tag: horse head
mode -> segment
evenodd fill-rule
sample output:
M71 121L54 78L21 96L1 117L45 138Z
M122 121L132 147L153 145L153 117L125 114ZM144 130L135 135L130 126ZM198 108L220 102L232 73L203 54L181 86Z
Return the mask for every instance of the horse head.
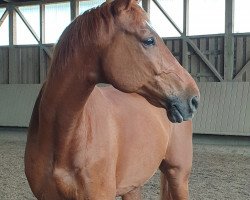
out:
M141 9L136 0L114 0L110 5L110 9L113 15L114 25L114 32L109 42L104 51L102 59L102 69L105 75L105 80L119 90L130 93L137 93L143 96L151 103L156 106L166 108L170 121L175 122L181 122L191 119L196 111L198 106L200 96L198 88L194 80L190 75L178 62L168 49L162 40L153 29L147 20L145 12Z

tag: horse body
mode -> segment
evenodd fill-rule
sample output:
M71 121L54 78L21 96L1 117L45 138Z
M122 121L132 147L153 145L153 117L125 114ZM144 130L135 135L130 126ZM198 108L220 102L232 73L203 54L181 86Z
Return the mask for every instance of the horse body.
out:
M107 138L107 143L105 146L110 149L104 153L110 152L111 158L115 160L113 168L116 173L116 191L117 195L122 195L142 185L151 177L159 166L165 155L169 135L165 130L170 130L166 121L166 111L153 106L140 96L136 94L128 94L122 93L112 88L98 88L101 92L101 94L94 91L94 101L91 93L90 100L86 105L88 110L89 104L96 105L96 103L101 103L98 105L103 106L107 109L101 118L102 122L100 121L96 124L97 128L94 132L99 132L102 137ZM103 127L105 127L108 126L106 136L103 136ZM100 116L100 109L95 108L96 116ZM107 167L112 168L109 160ZM106 121L102 121L105 117L109 119ZM100 141L100 145L103 145L103 141ZM107 101L102 101L105 97ZM100 146L100 150L105 148ZM95 119L93 119L92 123L94 123ZM151 134L155 134L153 138ZM97 98L100 97L98 102ZM97 138L101 136L96 136ZM93 110L91 112L92 115Z
M192 158L192 128L191 119L198 106L199 91L193 79L179 64L167 49L162 41L147 24L142 11L134 0L116 0L110 4L106 4L77 18L63 33L56 47L48 78L40 92L35 105L30 123L25 155L25 172L32 191L37 198L43 200L71 199L78 200L113 199L118 195L123 195L123 199L135 199L139 196L138 192L133 193L150 178L159 166L163 173L162 180L162 199L188 199L188 176L191 168ZM110 83L115 87L95 87L100 82ZM176 125L172 123L183 122Z
M33 132L29 136L28 144L32 142L32 146L29 150L30 155L26 157L34 160L29 162L35 165L27 170L27 177L39 177L35 180L29 180L37 182L32 185L32 189L39 199L52 199L50 194L55 199L85 199L83 193L94 188L93 194L97 195L97 197L87 197L94 200L99 198L110 199L115 196L123 195L143 185L155 172L160 165L162 161L171 158L182 160L191 160L186 158L187 154L182 157L176 157L174 151L169 156L167 152L171 138L176 137L175 134L180 134L183 140L192 135L192 126L191 121L184 122L180 124L173 124L168 119L165 109L159 108L152 105L139 95L123 93L111 87L95 87L93 91L90 95L79 117L77 126L68 133L69 139L62 142L65 144L62 161L51 167L51 165L54 161L52 155L48 157L48 153L42 153L40 149L36 149L42 144L39 144L42 140L31 141L33 136L35 139L40 132ZM100 195L102 192L98 193L96 182L99 182L100 191L112 191L109 197ZM47 146L57 143L58 137L51 137ZM46 147L46 152L50 152L50 154L56 154L56 149L51 150L51 147ZM31 124L31 131L33 126L38 128L39 124ZM40 169L45 176L39 176ZM183 151L189 150L182 146ZM92 181L96 186L91 186ZM33 119L37 117L33 113ZM187 168L191 167L189 162ZM40 155L47 155L45 158ZM34 109L34 113L39 112ZM81 195L81 190L85 190ZM181 144L180 140L177 144ZM179 163L175 161L172 163Z

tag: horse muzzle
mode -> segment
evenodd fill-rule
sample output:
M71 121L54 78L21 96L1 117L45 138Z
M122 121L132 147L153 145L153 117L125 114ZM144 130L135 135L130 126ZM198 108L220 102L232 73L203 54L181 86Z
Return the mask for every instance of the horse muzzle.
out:
M179 98L175 96L170 98L166 101L167 113L169 120L174 123L179 123L192 119L194 115L198 108L199 102L199 97L197 96L191 96L193 97L186 99L188 100L182 100Z

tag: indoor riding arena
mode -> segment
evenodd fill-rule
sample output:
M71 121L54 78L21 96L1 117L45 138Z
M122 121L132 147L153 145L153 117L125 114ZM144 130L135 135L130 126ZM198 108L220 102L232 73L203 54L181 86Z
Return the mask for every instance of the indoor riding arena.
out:
M250 0L143 0L138 3L147 13L151 25L177 60L191 75L198 85L201 94L199 107L193 119L193 163L189 183L189 195L191 200L250 200L250 22ZM46 79L53 56L53 49L64 29L79 15L90 9L112 1L98 0L0 0L0 200L31 200L36 199L32 193L25 175L24 166L24 155L28 129L34 105L42 85ZM142 199L155 200L160 198L160 169L151 177L142 188ZM97 87L107 87L101 84Z

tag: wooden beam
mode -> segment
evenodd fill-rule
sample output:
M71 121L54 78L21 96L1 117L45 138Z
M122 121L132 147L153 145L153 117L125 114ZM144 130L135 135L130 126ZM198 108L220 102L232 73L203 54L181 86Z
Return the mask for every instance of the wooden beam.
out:
M51 59L52 56L52 53L47 47L42 44L37 35L31 26L25 18L21 12L18 8L15 8L16 11L20 17L27 27L38 43L44 50L48 55Z
M45 6L44 4L40 4L40 33L39 56L39 82L41 83L45 80L46 76L46 62L44 54L43 44L45 43Z
M71 0L70 3L71 17L71 21L73 21L79 14L79 1L75 0Z
M236 75L233 79L233 81L237 81L238 79L242 77L242 75L247 71L245 70L250 69L250 60L248 60L248 61L245 65Z
M16 56L15 51L14 44L16 44L16 13L13 5L8 5L7 10L8 8L9 18L9 71L9 83L11 84L15 83L19 83L19 78L16 73L18 69L17 69L16 65L17 65L15 57Z
M45 0L42 2L47 3L57 3L61 2L70 1L68 0Z
M183 0L183 34L181 35L182 39L182 66L187 69L188 69L189 62L188 57L188 46L187 42L184 37L186 37L188 34L188 29L189 25L188 27L189 21L189 0Z
M149 18L150 16L150 0L142 0L142 5L143 9L147 12Z
M22 0L16 0L14 1L3 3L0 2L0 5L4 6L8 5L12 4L10 5L21 6L36 5L44 4L53 3L68 2L70 1L68 0L27 0L29 1L24 0L20 1Z
M0 0L0 4L5 4L5 5L9 4L22 3L30 2L39 1L37 0L27 0L29 1L23 0Z
M42 44L45 43L45 5L43 4L41 4L39 8L40 12L40 40Z
M51 59L52 58L52 54L51 50L46 47L45 45L41 45L41 46L46 53L49 57Z
M39 40L40 41L38 36L27 20L25 18L17 6L15 9L16 13L20 16L21 19L29 30L34 37L37 41L39 44Z
M36 5L41 3L41 1L37 1L39 0L35 1L29 1L19 2L21 1L6 3L0 2L0 7L5 7L9 5L21 6L30 5L34 5L35 4Z
M221 77L220 73L216 70L216 69L206 57L194 43L187 37L184 39L187 40L188 43L193 49L196 53L207 66L213 73L218 79L218 80L222 82L223 81L225 80Z
M0 28L1 26L8 15L8 10L6 9L0 19Z
M189 0L183 0L183 34L187 36L189 33Z
M231 81L233 78L234 60L234 38L233 34L234 18L234 0L226 0L225 3L226 3L225 10L225 28L224 47L224 79L228 81Z
M19 2L23 2L19 0L1 0L7 3ZM31 1L33 0L29 0Z
M8 5L9 21L9 45L12 46L15 44L16 44L16 16L15 7L11 5L9 7Z

